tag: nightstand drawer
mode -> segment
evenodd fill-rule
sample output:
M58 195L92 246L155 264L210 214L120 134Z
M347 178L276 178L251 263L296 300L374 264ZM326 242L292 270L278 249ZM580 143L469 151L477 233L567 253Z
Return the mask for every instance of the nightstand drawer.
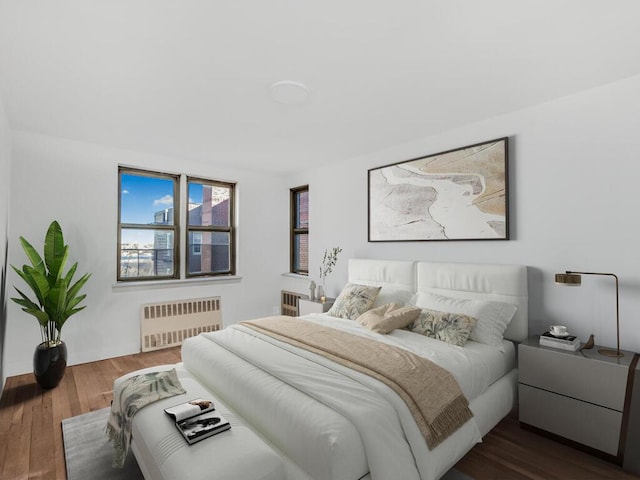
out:
M622 413L617 411L584 402L521 384L519 388L519 414L521 422L534 426L615 456L618 454L618 447L622 417Z
M520 345L519 352L519 382L525 384L564 395L619 411L623 411L628 370L627 366L586 357L579 353L525 345Z

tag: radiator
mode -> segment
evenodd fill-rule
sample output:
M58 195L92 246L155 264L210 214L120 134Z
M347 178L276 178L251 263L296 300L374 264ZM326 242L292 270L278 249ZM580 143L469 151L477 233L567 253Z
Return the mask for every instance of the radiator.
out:
M142 305L140 322L141 338L141 348L143 352L181 345L184 339L206 332L217 331L222 327L220 304L220 297L183 300Z
M298 316L298 300L301 298L308 298L308 296L306 295L294 292L282 290L281 293L281 315L291 316L295 317Z

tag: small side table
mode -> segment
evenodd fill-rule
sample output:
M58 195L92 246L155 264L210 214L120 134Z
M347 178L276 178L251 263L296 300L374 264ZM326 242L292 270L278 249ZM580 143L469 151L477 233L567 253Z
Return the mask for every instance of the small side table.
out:
M298 312L299 316L315 313L324 313L328 311L334 303L335 299L333 298L327 298L323 304L320 300L298 299Z
M575 445L579 444L592 453L596 453L633 471L637 466L631 464L625 453L638 452L637 438L628 437L630 412L634 412L636 416L634 421L638 423L638 398L634 398L630 387L637 378L638 354L626 351L621 359L598 354L598 347L580 352L567 351L539 345L539 337L531 337L519 345L519 414L521 425L539 431L549 432L556 438L562 438Z

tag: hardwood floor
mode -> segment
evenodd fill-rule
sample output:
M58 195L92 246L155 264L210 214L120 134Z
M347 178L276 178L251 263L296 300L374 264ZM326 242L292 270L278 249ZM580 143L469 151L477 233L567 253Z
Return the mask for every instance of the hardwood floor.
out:
M61 384L53 390L44 391L37 386L32 374L8 378L0 403L0 480L42 479L61 480L66 478L61 426L62 419L103 408L110 405L113 380L125 373L152 365L176 363L180 361L180 349L176 348L126 356L69 367ZM628 474L615 465L520 428L516 418L512 416L505 419L457 464L456 468L477 480L549 480L553 479L566 480L639 480L640 476Z
M178 363L181 359L179 347L169 349L120 357L68 367L61 383L55 389L44 391L36 384L33 374L22 375L8 378L0 402L0 480L30 479L65 480L66 476L61 425L62 419L100 409L109 406L112 398L112 386L114 379L128 372L154 365Z
M516 415L505 417L484 439L482 443L476 446L456 464L456 468L477 480L600 480L638 480L640 477L623 471L619 466L527 430L521 429Z

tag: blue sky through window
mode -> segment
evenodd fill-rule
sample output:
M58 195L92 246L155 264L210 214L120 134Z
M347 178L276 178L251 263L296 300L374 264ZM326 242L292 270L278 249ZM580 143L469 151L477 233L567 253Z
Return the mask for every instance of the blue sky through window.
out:
M123 173L121 177L121 223L150 224L154 222L154 214L159 211L173 207L173 181L170 179L166 179L137 175Z
M154 223L155 213L174 207L173 194L173 180L133 174L123 173L121 177L121 200L120 207L121 223L141 224L146 225ZM141 248L146 245L154 245L154 231L150 230L122 229L121 243L125 245L131 245L136 244Z
M203 184L199 183L190 182L188 186L188 193L189 203L202 204L203 202Z

